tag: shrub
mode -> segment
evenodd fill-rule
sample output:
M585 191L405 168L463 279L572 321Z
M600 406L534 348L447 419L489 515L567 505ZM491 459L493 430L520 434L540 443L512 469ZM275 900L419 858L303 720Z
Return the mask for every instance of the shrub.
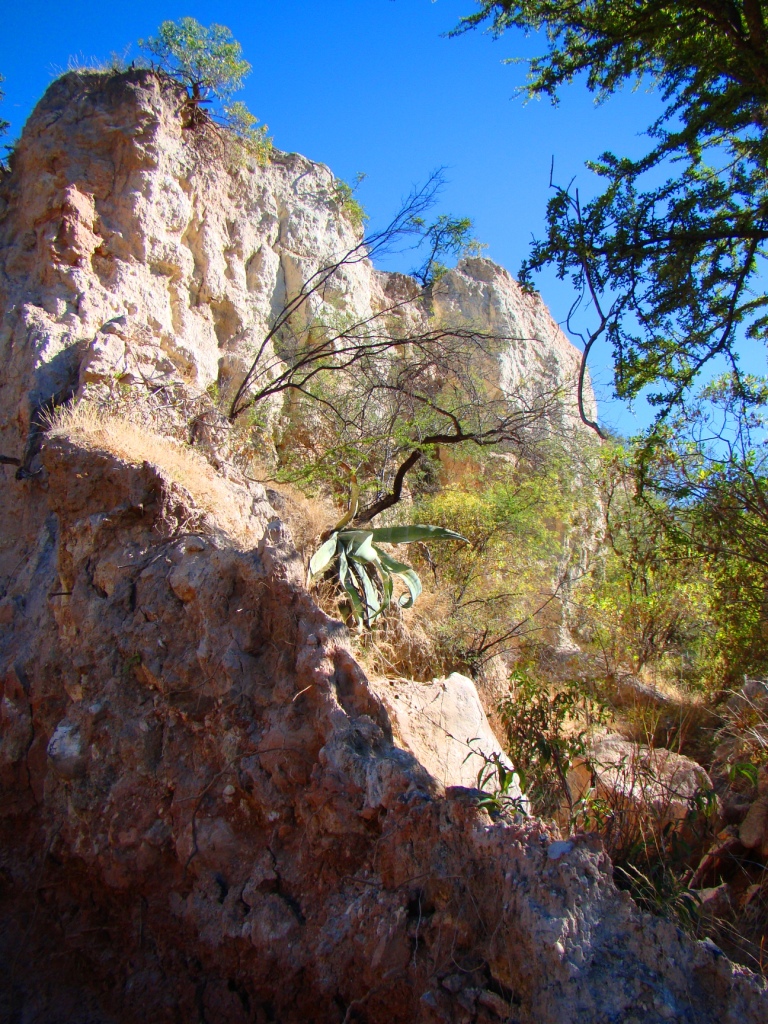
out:
M453 485L416 500L416 516L460 533L470 542L434 564L435 588L449 608L439 627L445 660L475 670L493 656L517 649L526 638L557 625L561 612L558 574L567 554L565 540L582 499L581 490L558 452L544 453L538 466L492 459L484 467L477 463ZM432 557L425 551L425 561Z
M9 126L9 122L4 120L5 119L0 118L0 138L6 133ZM4 100L4 91L0 87L0 101ZM0 84L5 81L4 76L0 75Z
M505 728L507 753L524 783L524 789L535 813L554 818L564 803L569 805L571 800L567 776L575 759L585 754L590 731L607 720L605 710L598 700L586 692L578 682L569 682L555 691L522 669L512 675L510 693L500 702L499 711Z
M356 230L362 230L365 223L369 218L364 208L355 195L358 188L366 176L364 172L358 172L352 185L341 179L334 179L332 194L334 199L339 205L342 212Z

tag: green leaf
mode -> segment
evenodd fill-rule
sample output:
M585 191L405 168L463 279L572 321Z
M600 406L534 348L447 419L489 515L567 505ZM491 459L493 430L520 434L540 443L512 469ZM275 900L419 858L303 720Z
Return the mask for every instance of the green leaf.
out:
M418 597L422 591L422 585L420 579L414 570L410 569L396 574L404 581L409 591L410 596L405 595L401 595L398 602L401 608L406 609L412 607Z
M402 609L411 608L422 591L422 585L418 574L409 566L394 559L381 550L380 553L381 562L384 569L403 580L409 591L409 595L401 595L398 603Z
M380 563L379 567L381 574L383 588L382 609L385 609L391 602L393 594L393 582L391 573Z
M381 564L392 573L399 574L407 572L413 572L412 567L395 559L382 550L377 549Z
M364 597L366 608L366 620L369 623L379 615L382 610L381 602L377 591L368 573L366 564L359 564L353 560L351 564L354 572L360 584Z
M354 542L354 546L346 546L351 557L362 561L371 562L375 564L379 562L379 557L372 544L372 534L368 533L363 536L362 540Z
M352 606L353 614L358 623L363 623L365 618L364 608L358 592L350 577L350 572L346 553L342 547L339 552L339 579L349 598Z
M318 550L312 557L309 564L310 579L313 579L325 571L333 559L336 553L338 534L333 534Z
M385 543L396 544L432 540L456 540L467 542L466 538L454 531L437 526L412 524L412 525L377 528L372 531L373 540L377 543Z

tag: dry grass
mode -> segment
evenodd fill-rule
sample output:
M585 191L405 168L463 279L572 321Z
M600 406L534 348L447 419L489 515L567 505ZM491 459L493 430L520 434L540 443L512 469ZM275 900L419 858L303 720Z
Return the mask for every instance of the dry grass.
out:
M198 508L214 520L217 526L239 544L249 546L253 539L252 528L233 489L201 455L175 440L132 422L118 415L103 414L84 403L58 408L51 420L49 436L69 439L87 450L106 451L119 459L138 466L145 462L155 465L174 482L182 486L189 492Z
M446 673L436 653L434 641L412 610L402 610L394 601L387 611L374 625L373 629L354 636L354 646L356 655L370 675L388 677L401 677L419 681L428 681Z
M308 497L296 487L287 483L273 484L274 490L280 497L280 502L273 501L277 511L288 526L295 546L304 561L307 562L320 545L320 538L324 531L331 528L343 514L327 497Z

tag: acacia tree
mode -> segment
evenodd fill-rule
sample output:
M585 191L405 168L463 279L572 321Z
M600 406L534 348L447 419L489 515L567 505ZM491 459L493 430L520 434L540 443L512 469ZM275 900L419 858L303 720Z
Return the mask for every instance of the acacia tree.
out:
M737 351L740 337L765 340L768 301L763 282L768 234L768 132L768 33L765 3L759 0L587 0L564 4L557 0L480 0L478 11L462 20L456 33L485 24L497 35L513 28L543 34L547 51L529 62L528 96L556 99L561 86L584 74L588 88L603 99L627 83L655 82L667 104L664 113L647 131L652 144L644 158L632 160L607 153L590 165L605 181L603 194L584 204L572 188L557 188L547 210L547 237L535 243L521 274L524 282L546 265L553 265L561 278L571 278L579 296L591 301L598 323L584 332L584 361L598 338L607 338L613 349L616 394L630 400L645 391L663 419L683 401L699 374L719 356L726 360L738 388L742 376Z
M473 226L470 218L455 218L442 214L429 227L423 220L415 222L415 226L423 228L423 237L426 244L426 255L421 265L412 271L413 276L417 278L424 287L438 280L448 269L443 261L446 257L461 258L479 255L486 246L470 235Z
M207 28L191 17L184 17L177 22L165 21L159 26L158 35L138 42L159 62L160 67L187 87L194 103L203 103L212 95L224 101L242 87L244 79L251 72L251 65L242 58L242 49L226 26L213 24Z

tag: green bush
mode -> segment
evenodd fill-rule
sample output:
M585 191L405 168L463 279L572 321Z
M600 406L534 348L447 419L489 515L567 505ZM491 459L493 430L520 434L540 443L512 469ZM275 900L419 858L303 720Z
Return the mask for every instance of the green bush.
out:
M584 501L584 491L560 452L550 450L535 467L521 462L514 466L502 460L490 459L484 467L478 464L455 484L418 498L415 504L416 516L460 533L470 542L434 564L435 590L447 603L447 612L438 628L445 662L475 670L492 656L513 650L534 637L546 636L547 628L556 628L563 610L558 585L559 566L565 555L565 539Z
M499 711L506 733L506 750L522 781L534 813L554 818L564 805L570 805L571 799L566 776L575 759L586 754L590 731L607 720L605 708L597 698L589 694L580 682L570 681L554 689L522 669L512 674L510 693L500 702Z
M364 172L358 172L352 185L341 179L334 179L332 194L334 199L338 204L350 223L356 230L361 231L365 223L369 218L364 208L355 195L358 188L366 176Z

